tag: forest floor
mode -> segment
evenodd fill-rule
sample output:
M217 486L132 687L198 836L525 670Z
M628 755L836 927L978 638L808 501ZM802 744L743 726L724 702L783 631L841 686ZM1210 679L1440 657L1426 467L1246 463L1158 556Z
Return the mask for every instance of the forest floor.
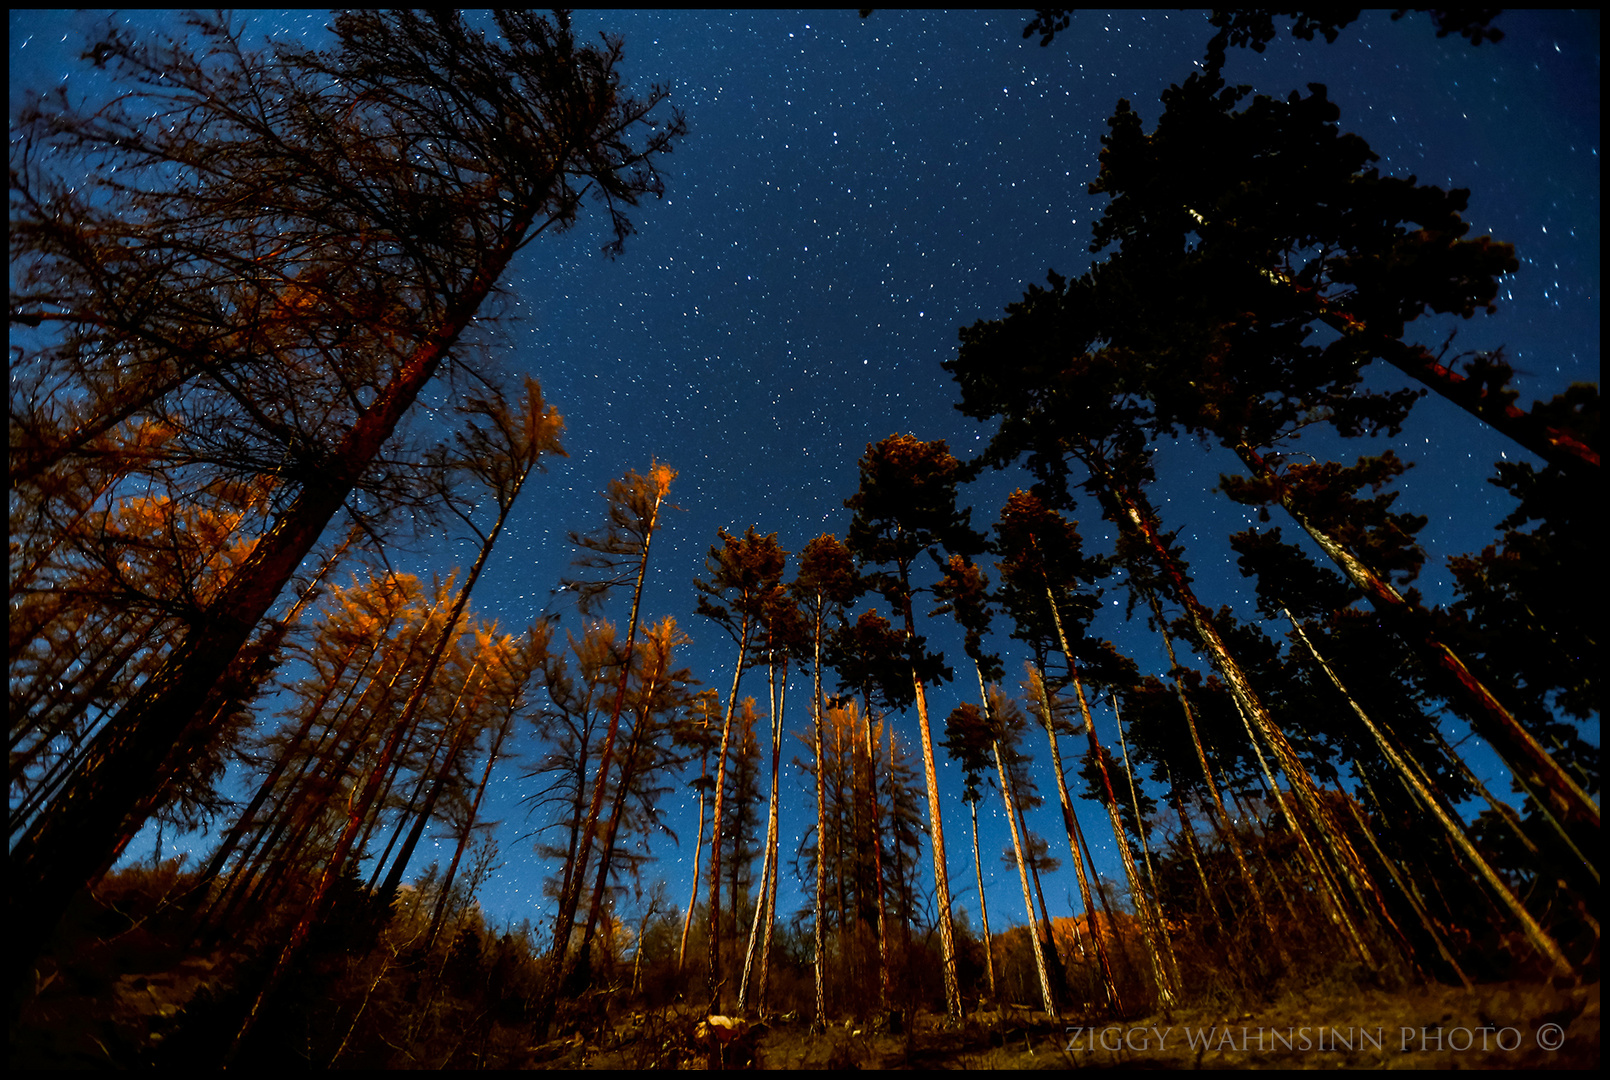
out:
M590 1038L578 1033L533 1049L530 1064L539 1068L613 1069L735 1067L770 1069L1055 1069L1080 1068L1235 1069L1465 1069L1587 1069L1599 1066L1600 998L1598 983L1569 988L1510 982L1475 987L1422 986L1395 991L1327 988L1286 995L1253 1010L1178 1008L1167 1014L1117 1022L1052 1020L1045 1013L1011 1009L976 1012L960 1027L946 1027L940 1017L920 1013L913 1028L897 1033L850 1021L813 1034L807 1020L790 1017L759 1024L722 1051L722 1063L694 1039L699 1014L670 1009L632 1013Z

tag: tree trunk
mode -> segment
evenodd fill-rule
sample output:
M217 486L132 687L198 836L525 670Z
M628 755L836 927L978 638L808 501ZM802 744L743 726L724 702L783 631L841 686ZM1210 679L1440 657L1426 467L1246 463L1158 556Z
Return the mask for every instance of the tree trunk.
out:
M628 631L614 705L603 743L587 814L579 838L579 847L573 861L575 872L568 875L569 887L562 890L554 927L554 934L546 983L539 1006L538 1031L545 1035L557 1003L557 997L563 977L567 950L597 830L634 651L640 606L650 547L657 522L657 514L668 488L657 482L655 500L643 541L628 622Z
M1005 812L1008 820L1026 913L1029 923L1031 938L1045 1011L1054 1019L1058 1015L1046 967L1040 931L1039 921L1036 917L1030 889L1022 841L1018 825L1018 818L1012 795L1012 789L998 739L992 741L992 750L996 763Z
M787 667L785 659L783 666L784 681L778 693L772 734L773 742L770 798L771 806L768 824L768 844L772 865L772 869L766 903L766 920L761 952L757 1007L766 1016L768 977L776 916L776 902L779 878L779 815L778 792L782 727L782 720L787 688Z
M677 969L679 977L684 969L686 951L700 880L700 859L704 833L706 792L703 783L708 775L707 763L709 746L705 745L701 753L701 784L699 798L699 816L695 850L692 864L694 869L692 887L679 947ZM703 728L708 729L707 714Z
M955 946L951 916L951 902L939 795L925 687L913 664L911 671L918 714L929 820L929 828L934 874L947 1014L951 1020L959 1021L963 1015L957 971ZM902 566L902 608L908 642L915 638L909 584Z
M1181 979L1177 958L1157 890L1157 879L1151 857L1145 824L1142 817L1134 774L1127 752L1127 746L1116 695L1112 694L1111 702L1120 741L1121 752L1135 816L1139 824L1144 863L1147 867L1147 894L1149 911L1165 951L1172 984L1177 993Z
M989 996L992 1003L998 1003L998 999L993 960L993 943L989 925L987 905L981 871L981 864L978 835L977 813L978 799L969 800L972 829L972 842L975 867L975 875L980 903L982 927L986 959L987 984Z
M440 891L424 941L423 950L428 952L435 940L445 919L447 904L460 862L473 834L479 809L501 746L509 731L512 715L501 725L490 747L486 766L470 807L466 823L449 866L441 881Z
M1568 432L1555 427L1490 393L1483 387L1439 363L1425 347L1388 339L1380 342L1377 355L1405 374L1510 438L1545 461L1573 470L1598 470L1600 462L1598 452ZM1348 313L1334 311L1320 298L1321 316L1325 323L1344 335L1368 332L1365 323ZM1316 292L1310 298L1319 299Z
M1123 1013L1122 1005L1111 960L1099 931L1094 896L1086 862L1081 853L1082 834L1067 785L1054 724L1049 690L1045 684L1043 674L1030 665L1031 684L1039 691L1044 726L1050 743L1053 772L1057 785L1060 806L1073 864L1102 981L1109 1005L1115 1015Z
M815 786L817 821L817 855L815 871L815 897L813 915L814 955L813 959L815 1011L811 1030L818 1033L826 1030L824 957L825 939L823 915L826 897L826 795L823 752L823 701L821 685L821 645L824 598L818 593L814 610L813 629L813 747L815 763Z
M424 804L415 812L410 805L413 822L407 836L379 890L379 896L383 898L393 896L400 887L406 869L440 798L446 787L454 764L463 748L465 738L470 734L474 712L481 699L477 697L451 735L444 759L433 778L421 777L430 783ZM478 656L460 691L459 699L446 719L450 725L463 696L480 665ZM377 872L386 859L384 854L376 867ZM399 822L397 833L401 833L403 823Z
M1101 779L1103 796L1123 866L1134 900L1134 905L1141 923L1143 937L1160 1005L1165 1011L1175 1005L1176 995L1158 940L1157 930L1153 923L1150 904L1137 870L1100 744L1095 735L1093 721L1081 680L1072 657L1067 656L1069 670L1085 725L1091 758Z
M349 804L347 825L320 880L294 928L225 1055L224 1064L229 1064L254 1024L264 1001L275 989L297 955L323 910L331 885L339 875L367 814L376 807L381 788L406 735L413 727L442 658L454 635L474 588L507 518L508 506L503 508L455 600L423 671L419 674L409 698L360 795Z
M714 790L712 817L712 847L710 864L708 964L707 973L708 1011L712 1014L719 1013L720 966L719 943L721 826L724 808L724 789L727 760L730 752L730 735L744 663L747 658L751 620L746 612L741 620L738 645L738 654L723 725Z
M1116 481L1095 449L1085 444L1084 460L1110 500L1121 527L1128 529L1153 556L1240 707L1245 721L1272 750L1306 818L1336 861L1367 917L1373 922L1384 921L1401 941L1378 889L1359 856L1327 816L1314 783L1286 737L1267 710L1184 577L1184 573L1157 532L1149 510L1142 514L1139 496ZM1361 936L1351 935L1366 964L1375 964ZM1306 846L1306 834L1293 817L1288 820ZM1336 914L1344 919L1338 895Z

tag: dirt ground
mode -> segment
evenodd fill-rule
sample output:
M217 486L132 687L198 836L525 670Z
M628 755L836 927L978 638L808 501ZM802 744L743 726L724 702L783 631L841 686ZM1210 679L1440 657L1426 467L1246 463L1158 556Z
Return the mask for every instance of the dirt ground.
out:
M1064 1069L1068 1068L1255 1069L1392 1068L1587 1069L1599 1066L1600 1001L1598 984L1568 988L1504 982L1470 990L1433 985L1393 992L1350 988L1290 995L1255 1010L1230 1013L1180 1008L1169 1014L1122 1021L1052 1019L1043 1013L1006 1009L972 1013L961 1027L946 1027L938 1016L918 1015L914 1030L893 1033L848 1021L813 1034L806 1018L771 1018L725 1049L720 1061L693 1040L698 1014L666 1010L621 1016L600 1039L577 1035L532 1048L530 1064L538 1068L637 1069L727 1067L773 1069Z

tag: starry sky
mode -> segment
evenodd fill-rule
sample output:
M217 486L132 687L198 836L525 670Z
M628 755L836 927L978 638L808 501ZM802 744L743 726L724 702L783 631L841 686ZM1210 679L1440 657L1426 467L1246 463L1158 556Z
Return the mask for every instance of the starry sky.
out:
M668 192L632 215L640 231L615 261L597 254L605 238L596 219L527 247L507 279L510 320L498 361L511 374L533 373L566 419L568 457L527 488L475 594L475 608L514 630L543 610L573 554L565 534L601 523L607 482L656 458L679 469L672 513L656 537L644 603L647 616L675 615L694 641L681 660L725 694L734 657L726 635L694 614L694 584L719 528L773 532L790 552L825 531L843 536L864 448L895 431L946 441L964 459L982 448L991 431L954 411L958 395L940 363L955 353L957 327L996 317L1051 268L1072 278L1090 267L1090 228L1105 200L1089 194L1106 119L1125 97L1152 128L1161 91L1196 68L1212 31L1201 13L1079 12L1049 48L1021 36L1029 12L931 13L878 10L864 20L851 11L577 13L577 31L625 38L624 76L635 91L665 83L692 130L664 167ZM1385 172L1470 190L1472 232L1515 243L1522 268L1499 289L1499 314L1460 324L1457 349L1507 348L1524 406L1599 375L1600 54L1599 14L1510 11L1495 21L1507 36L1496 45L1437 38L1427 17L1368 13L1331 44L1278 37L1262 55L1232 48L1224 77L1276 96L1322 81L1341 110L1341 126L1368 140ZM1414 463L1397 507L1430 516L1420 539L1431 556L1418 584L1431 602L1451 599L1445 558L1491 543L1509 497L1486 482L1496 460L1527 455L1434 396L1423 401L1396 440L1307 440L1305 450L1349 459L1391 446ZM1189 441L1159 448L1153 502L1187 547L1201 600L1256 616L1225 539L1251 516L1212 490L1234 459ZM488 814L501 819L502 867L480 898L492 922L547 921L540 866L530 852L518 760L500 766ZM81 52L92 14L11 12L11 92L67 79L74 95L98 90ZM997 809L987 800L980 812L992 926L1024 922L1017 883L996 857L1009 841ZM807 903L790 861L813 816L804 776L784 767L782 917ZM661 836L652 846L673 898L685 905L691 876L695 808L689 795L669 815L682 844ZM1096 626L1152 673L1167 670L1162 644L1112 598ZM952 797L944 818L954 898L977 922L966 816ZM435 536L393 556L394 565L427 575L474 558L467 539ZM1022 476L990 473L963 494L983 528ZM321 40L323 14L253 15L252 32ZM1102 874L1123 878L1098 803L1078 807ZM1044 882L1053 915L1065 915L1076 890L1067 862ZM1039 781L1051 804L1029 820L1064 855L1047 766ZM808 730L809 678L795 678L785 727ZM1089 547L1104 549L1111 531L1090 506L1078 514ZM930 695L935 725L961 700L961 680ZM957 662L959 637L934 628L930 639ZM1425 320L1418 339L1436 346L1452 327ZM1390 389L1407 381L1374 365L1367 384ZM940 762L941 789L959 795L960 771ZM1502 768L1478 755L1476 768L1505 791ZM915 751L915 716L896 719L896 730ZM1116 742L1110 709L1095 717L1105 742ZM764 674L755 672L740 693L764 697ZM172 21L167 15L132 13L141 27ZM1004 649L1010 681L1022 660Z

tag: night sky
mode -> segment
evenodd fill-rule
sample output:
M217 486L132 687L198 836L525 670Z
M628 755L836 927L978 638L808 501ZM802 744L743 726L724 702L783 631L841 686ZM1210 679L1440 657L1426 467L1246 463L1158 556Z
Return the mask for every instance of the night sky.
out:
M940 363L955 353L957 327L996 317L1051 268L1072 278L1090 267L1089 232L1105 201L1088 193L1107 119L1122 96L1154 127L1159 93L1197 67L1212 31L1201 13L1080 12L1049 48L1020 36L1029 14L873 12L577 14L577 30L622 35L629 86L669 85L692 133L663 164L668 192L631 215L640 230L617 260L603 259L596 213L568 234L531 244L507 279L511 320L498 361L509 374L533 373L566 419L568 457L528 487L475 595L475 609L517 631L543 610L573 554L565 534L601 523L606 482L655 458L680 470L670 514L654 543L644 614L675 615L694 643L680 659L725 695L734 656L724 632L693 614L693 584L719 528L773 532L790 552L823 532L846 533L860 454L891 432L944 440L963 459L980 450L991 431L954 411L958 395ZM1368 13L1331 44L1278 37L1263 55L1231 49L1224 78L1275 96L1324 82L1347 130L1366 138L1385 172L1469 190L1472 229L1515 244L1522 269L1500 287L1498 315L1460 323L1456 350L1506 347L1524 406L1599 375L1599 15L1514 11L1495 21L1507 36L1496 45L1437 38L1427 16ZM1432 603L1451 600L1445 558L1489 544L1511 500L1487 482L1499 457L1526 458L1515 445L1432 396L1396 440L1305 440L1303 450L1347 460L1391 446L1414 463L1396 508L1430 516L1420 539L1431 556L1417 584ZM1211 491L1234 459L1189 441L1160 448L1153 499L1168 529L1180 526L1201 600L1256 617L1225 538L1256 517ZM503 763L491 800L506 863L480 896L491 921L547 920L540 866L530 852L518 761ZM98 92L81 54L91 14L11 12L11 98L69 76L74 94ZM1017 882L997 858L1008 842L995 797L980 808L992 926L1024 922ZM959 770L940 762L953 897L978 923ZM815 812L804 775L784 767L782 918L806 903L790 861ZM657 838L648 879L664 874L679 905L687 903L694 835L694 798L681 796L671 820L683 843ZM1067 915L1075 888L1047 766L1039 783L1049 802L1029 820L1065 864L1044 882L1053 915ZM1161 642L1140 623L1125 624L1117 591L1097 627L1152 673L1167 670ZM474 558L470 542L438 537L393 555L393 565L429 576ZM1123 880L1103 811L1096 802L1077 808L1103 875ZM986 528L1020 474L989 474L962 495ZM321 37L324 15L259 17L251 33ZM809 673L792 682L786 728L809 730ZM935 732L971 681L961 679L929 695ZM1091 505L1076 512L1089 547L1104 551L1112 533ZM963 664L959 637L932 626L929 640ZM1384 388L1407 384L1393 369L1372 365L1367 384ZM1472 762L1502 792L1508 780L1484 752ZM1438 346L1452 325L1424 320L1417 339ZM907 747L917 753L915 714L895 722ZM1117 742L1110 708L1095 717L1105 743ZM753 672L741 692L765 700L764 672ZM1001 640L1010 685L1023 658Z

